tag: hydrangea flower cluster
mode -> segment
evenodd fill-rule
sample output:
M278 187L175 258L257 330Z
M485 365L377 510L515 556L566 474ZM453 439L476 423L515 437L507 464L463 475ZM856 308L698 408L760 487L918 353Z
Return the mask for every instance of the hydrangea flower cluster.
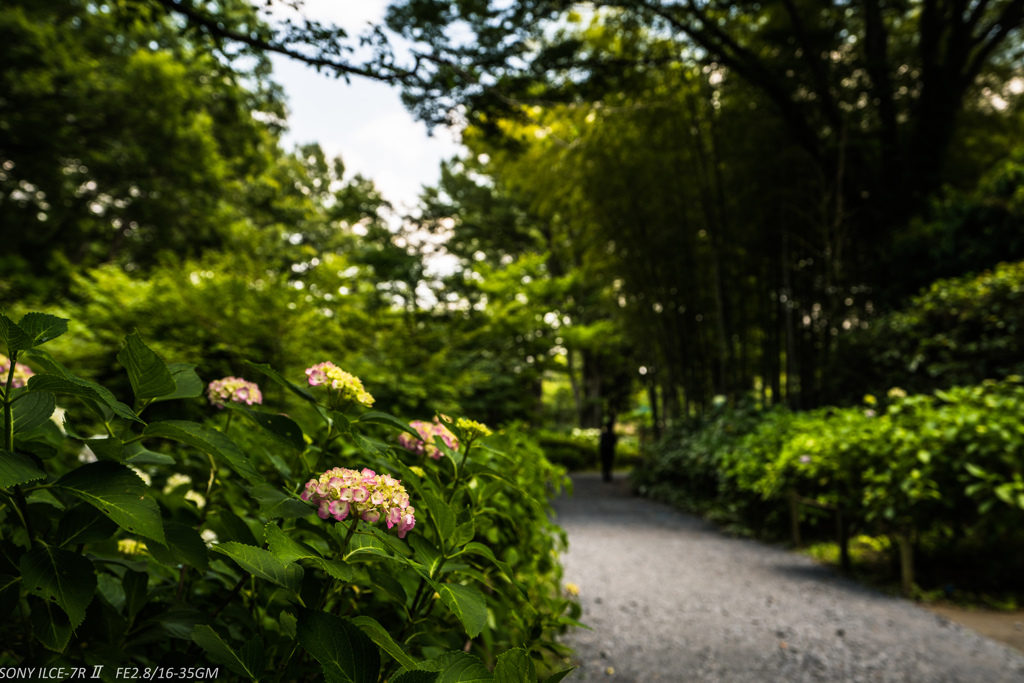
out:
M434 444L434 436L439 436L448 447L454 450L459 449L459 444L455 436L443 425L438 422L411 421L410 425L421 435L419 440L409 434L403 432L398 438L402 447L418 455L426 455L436 460L440 460L444 453Z
M326 361L310 367L305 370L310 386L328 385L332 389L338 392L339 397L344 400L354 401L369 408L374 402L374 398L365 389L360 379L336 366L332 362Z
M219 380L215 380L209 383L207 393L210 403L222 409L227 402L243 403L247 405L262 404L262 394L257 384L237 377L226 377Z
M301 498L318 506L318 514L322 520L331 517L340 522L352 514L366 522L373 523L383 519L389 529L396 526L399 538L404 538L407 532L415 526L415 509L411 506L409 497L400 481L386 474L379 475L369 468L359 471L337 467L325 472L317 479L312 479L307 483Z
M489 436L493 433L486 425L466 418L459 418L456 422L456 426L471 440L478 438Z
M12 388L20 388L25 386L28 380L34 373L29 367L21 363L16 363L12 383ZM0 354L0 384L6 386L9 371L11 366L9 358Z

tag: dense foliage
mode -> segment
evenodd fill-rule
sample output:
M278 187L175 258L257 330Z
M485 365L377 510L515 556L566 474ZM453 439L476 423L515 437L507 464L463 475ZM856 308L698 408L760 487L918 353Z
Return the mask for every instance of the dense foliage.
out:
M1018 375L1002 380L923 394L911 394L894 387L882 399L868 394L860 406L795 413L781 407L766 411L723 407L696 426L668 436L646 466L635 474L635 484L642 492L706 514L738 529L780 536L788 532L789 497L792 492L825 508L842 510L848 532L892 538L907 537L930 553L949 552L976 571L1004 580L1020 570L1021 557L1007 551L1019 543L1024 499L1024 432L1019 424L1024 388ZM955 567L934 565L929 569L932 580L940 580ZM829 523L816 533L828 535L834 527ZM805 513L815 522L814 509L806 508Z
M302 387L265 364L249 364L247 372L265 387L233 376L210 382L205 420L175 419L175 405L196 404L205 387L192 364L166 363L134 333L125 336L117 360L127 373L129 389L115 393L78 375L40 347L67 332L67 320L31 312L16 322L0 314L0 337L6 344L2 395L4 440L0 463L3 535L0 539L0 600L3 666L85 667L105 680L117 680L121 668L199 678L225 676L254 681L326 680L364 683L448 680L472 672L473 680L536 681L546 654L562 654L552 637L569 623L557 556L565 537L549 520L549 500L563 485L564 471L549 464L532 439L514 429L496 434L473 420L440 417L454 438L434 440L435 457L424 457L384 439L395 430L419 442L420 434L398 418L373 409L372 386L328 362L310 363Z
M1021 332L1024 328L1024 262L1001 264L977 275L936 281L910 300L907 306L872 320L868 326L844 338L840 359L830 373L830 392L835 401L848 401L866 393L882 393L892 386L899 386L913 393L926 393L935 389L1024 374Z

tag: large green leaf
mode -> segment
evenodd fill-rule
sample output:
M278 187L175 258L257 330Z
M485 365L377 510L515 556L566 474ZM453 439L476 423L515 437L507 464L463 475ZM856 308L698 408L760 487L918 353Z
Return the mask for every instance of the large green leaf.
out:
M195 371L195 364L174 363L166 366L171 375L175 385L174 391L168 394L156 397L153 402L157 402L202 396L204 384Z
M439 672L433 671L412 670L404 672L391 680L394 683L435 683L439 676Z
M40 469L32 458L23 454L4 450L0 450L0 488L5 488L45 478L47 473Z
M303 571L300 566L293 564L285 564L277 558L269 551L235 542L226 542L213 546L212 550L226 555L236 562L241 568L259 578L269 581L292 591L297 594L301 589Z
M209 626L200 624L195 626L191 633L192 640L208 654L213 662L225 665L234 672L250 680L258 680L265 670L265 660L256 653L253 648L243 647L242 654L236 653L234 649L227 643Z
M417 669L418 663L408 655L383 627L379 622L368 616L358 616L351 619L351 622L361 629L375 643L384 651L397 661L401 666L407 669Z
M34 637L38 639L46 648L61 653L66 647L74 630L66 613L54 604L44 600L30 600L31 613L29 619Z
M316 403L315 397L307 390L291 382L285 378L270 366L265 364L258 364L250 361L246 361L249 366L263 374L279 385L288 389L301 398L311 403Z
M124 445L124 454L126 462L133 466L152 465L174 465L176 462L174 458L168 455L148 450L139 442L133 442Z
M567 676L578 667L572 667L553 674L544 679L543 683L559 683Z
M24 330L11 319L4 314L0 312L0 336L4 341L8 350L8 355L13 355L15 352L30 349L35 345L30 334Z
M8 623L8 618L19 603L22 578L19 576L15 576L4 574L0 574L0 623Z
M300 608L297 629L298 641L322 666L327 683L376 683L380 669L380 654L374 642L356 626L349 621L328 613Z
M143 430L143 436L169 439L193 446L225 462L238 474L248 481L255 483L261 479L246 455L239 449L237 445L221 432L198 423L187 421L169 420L150 424Z
M472 655L462 652L450 652L420 665L421 669L440 672L435 683L479 683L490 682L495 679L480 659Z
M515 578L513 570L509 564L497 559L490 548L478 542L470 542L464 547L462 552L481 556L486 558L505 574L505 575L518 589L524 597L528 597L526 587Z
M36 312L31 312L24 315L18 323L18 327L27 334L32 341L32 347L38 346L66 333L68 320L48 314Z
M161 563L171 567L181 564L186 564L194 567L201 571L205 571L208 566L208 550L199 532L194 526L171 521L164 521L164 527L166 543L162 544L151 543L146 544L152 555Z
M485 598L481 592L475 588L458 584L439 584L437 590L441 599L460 620L463 624L470 638L476 637L487 623L487 611Z
M87 607L92 600L97 588L97 579L92 561L82 555L50 546L39 544L32 550L24 554L19 562L26 591L30 594L55 603L68 615L72 628L76 627L84 620Z
M315 508L300 499L289 494L277 487L263 483L247 489L249 493L258 501L260 511L270 519L289 519L305 517L314 513Z
M29 379L27 385L29 392L47 392L52 394L76 396L99 406L104 406L113 414L119 417L145 424L129 407L117 400L111 392L97 383L86 381L72 375L66 369L58 364L50 367L56 374L37 374ZM40 351L33 351L32 355L34 359L44 357Z
M97 508L121 527L133 533L151 538L163 544L165 537L159 509L142 480L129 467L110 461L100 461L81 466L60 478L54 484Z
M359 416L352 424L376 424L394 427L413 436L418 440L422 439L419 433L407 423L392 415L379 411L370 411Z
M111 537L116 531L118 526L98 509L90 505L80 503L63 514L59 520L57 532L57 544L62 547L102 541Z
M303 558L321 558L320 553L308 546L292 538L275 523L271 522L266 525L264 533L270 552L283 563L288 564Z
M122 350L117 354L117 359L127 370L136 400L151 399L170 395L177 389L173 376L163 360L143 343L136 331L124 337Z
M278 443L286 447L299 451L305 450L306 444L301 427L293 420L283 415L257 411L237 403L227 403L226 407L242 414L253 423L260 427L272 438Z
M12 407L15 433L23 433L39 427L49 420L55 409L55 399L53 395L48 393L22 393Z
M427 492L423 492L422 495L428 509L438 532L439 538L445 541L451 538L455 531L456 527L456 517L449 506L440 499Z
M522 648L514 648L498 656L494 671L494 678L497 683L537 683L537 676L534 664L528 652Z

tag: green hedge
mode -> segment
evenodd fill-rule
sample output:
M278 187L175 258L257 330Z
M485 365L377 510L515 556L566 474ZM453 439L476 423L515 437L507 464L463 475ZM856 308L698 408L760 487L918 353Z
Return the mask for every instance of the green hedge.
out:
M779 536L787 530L788 494L793 491L824 506L843 508L853 530L878 536L909 532L914 539L938 539L945 545L963 543L992 550L1021 541L1024 518L1024 388L1018 376L1006 379L911 396L896 388L880 399L868 395L861 406L796 413L785 410L724 409L693 429L672 434L661 445L646 467L635 474L635 485L642 492L743 527Z

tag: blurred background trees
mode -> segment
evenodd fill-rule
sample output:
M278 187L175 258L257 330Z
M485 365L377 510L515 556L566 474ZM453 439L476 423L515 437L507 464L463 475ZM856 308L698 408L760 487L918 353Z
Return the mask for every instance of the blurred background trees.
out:
M97 351L136 325L170 361L206 356L203 378L243 372L246 357L287 369L329 358L375 383L373 392L415 419L428 403L497 424L519 419L562 429L597 429L609 415L629 415L652 430L751 394L760 404L805 408L853 401L887 381L928 389L1018 371L1015 360L940 360L934 338L1012 350L1019 268L996 271L1001 294L977 294L949 281L917 296L939 278L968 277L1024 256L1020 202L1021 1L833 4L787 0L752 3L664 3L647 0L582 6L556 1L394 3L384 27L364 40L316 23L275 24L261 4L196 0L12 0L0 10L0 295L10 308L45 307L75 320L83 343L62 350L106 382L117 382ZM432 124L461 117L464 154L445 163L438 187L425 188L417 212L401 217L367 178L351 177L315 145L283 150L286 106L266 58L279 50L343 76L379 78L402 87L409 107ZM961 301L947 317L926 313L932 300ZM181 333L186 313L199 317L203 330Z

